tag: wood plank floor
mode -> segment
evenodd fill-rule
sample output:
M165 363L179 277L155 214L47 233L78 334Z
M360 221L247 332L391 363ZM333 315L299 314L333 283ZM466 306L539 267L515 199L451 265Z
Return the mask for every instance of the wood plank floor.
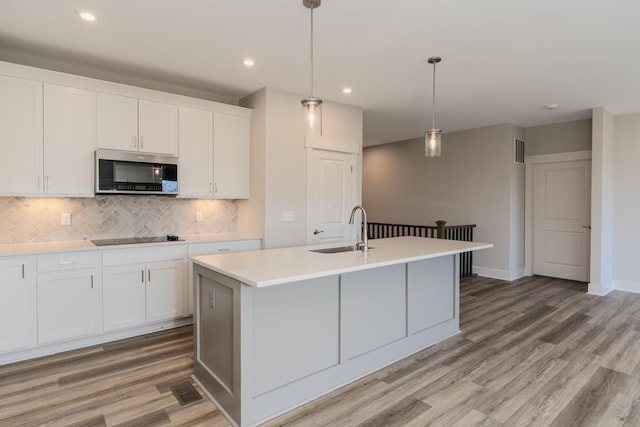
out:
M541 277L532 277L510 282L481 278L464 279L461 284L461 333L451 338L268 422L267 426L640 426L640 295L616 291L605 297L586 295L586 284ZM173 391L175 385L188 383L192 364L192 328L177 329L0 367L0 426L39 425L64 426L229 426L227 422L206 398L181 405Z

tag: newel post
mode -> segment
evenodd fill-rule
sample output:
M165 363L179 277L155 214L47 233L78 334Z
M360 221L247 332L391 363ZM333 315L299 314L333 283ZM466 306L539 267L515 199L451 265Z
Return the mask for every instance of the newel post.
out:
M439 239L443 239L444 237L444 228L446 223L447 222L443 220L440 220L436 221L437 228L437 232L436 237Z

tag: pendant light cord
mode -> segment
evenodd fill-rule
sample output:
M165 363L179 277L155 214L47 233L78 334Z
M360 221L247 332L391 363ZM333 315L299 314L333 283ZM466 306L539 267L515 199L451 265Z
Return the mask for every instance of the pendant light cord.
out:
M433 78L432 99L432 129L435 129L435 89L436 69L436 62L434 62L433 65Z
M314 73L313 68L314 70L313 55L313 18L314 6L311 7L310 18L310 73L311 77L310 84L310 98L313 98L313 87Z

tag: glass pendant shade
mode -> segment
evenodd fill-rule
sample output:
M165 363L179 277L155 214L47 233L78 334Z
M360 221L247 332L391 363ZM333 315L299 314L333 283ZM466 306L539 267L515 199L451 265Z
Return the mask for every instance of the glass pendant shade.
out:
M441 157L441 141L442 131L435 128L435 90L436 68L436 64L440 62L441 58L437 56L428 58L427 62L433 65L433 76L432 99L432 128L425 132L425 157Z
M322 136L322 100L312 97L301 100L302 108L302 124L303 134L306 136Z
M302 107L302 128L304 136L322 136L322 100L313 96L313 72L314 66L313 57L313 15L314 9L318 8L321 4L321 0L303 0L303 6L310 9L310 85L309 96L301 101Z
M425 132L425 157L439 157L441 154L441 138L442 132L438 129L431 129Z

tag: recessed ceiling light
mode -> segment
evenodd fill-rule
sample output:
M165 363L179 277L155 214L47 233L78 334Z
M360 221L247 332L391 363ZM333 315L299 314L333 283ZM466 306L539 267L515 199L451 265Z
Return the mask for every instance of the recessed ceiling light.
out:
M253 59L249 58L248 58L243 61L243 64L248 67L253 67L255 65L255 61Z
M77 11L78 14L83 20L91 22L96 21L97 18L96 17L93 13L86 11Z
M548 104L543 107L548 110L553 110L558 108L558 104Z
M351 94L352 92L352 88L350 87L347 87L343 88L342 92L345 94Z

